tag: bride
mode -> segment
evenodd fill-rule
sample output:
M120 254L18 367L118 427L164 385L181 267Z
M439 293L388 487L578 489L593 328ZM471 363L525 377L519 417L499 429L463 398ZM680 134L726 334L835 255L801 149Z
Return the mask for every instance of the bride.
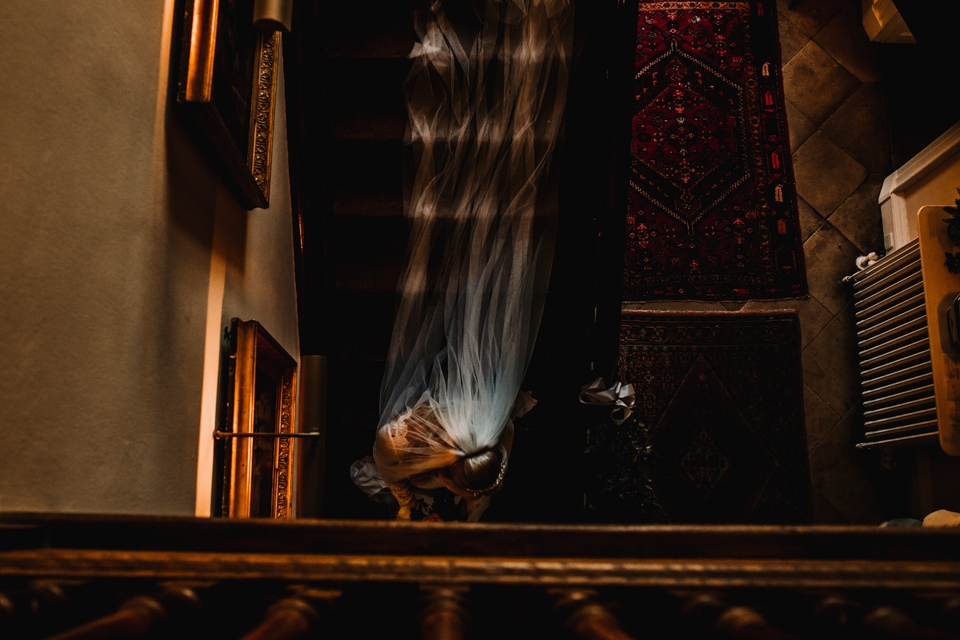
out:
M572 0L436 0L429 10L413 12L418 41L411 54L413 64L405 86L408 117L406 152L412 156L412 172L405 184L405 209L411 232L406 265L399 284L400 297L381 393L381 415L373 455L355 463L351 472L355 483L370 494L392 495L399 505L398 519L428 515L430 493L444 488L454 494L463 518L475 522L504 482L513 438L513 419L528 411L536 402L520 389L539 326L553 254L556 220L556 190L546 186L566 100L573 15Z

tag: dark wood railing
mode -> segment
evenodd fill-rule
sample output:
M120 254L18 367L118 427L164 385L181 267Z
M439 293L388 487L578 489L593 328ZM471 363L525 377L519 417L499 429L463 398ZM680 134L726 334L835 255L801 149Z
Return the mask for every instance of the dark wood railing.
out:
M525 638L558 637L617 640L634 637L821 638L960 638L960 533L943 529L699 526L564 526L323 521L198 520L186 518L99 517L8 514L0 516L0 638L57 638L63 640L146 637L267 639L388 635L392 638Z

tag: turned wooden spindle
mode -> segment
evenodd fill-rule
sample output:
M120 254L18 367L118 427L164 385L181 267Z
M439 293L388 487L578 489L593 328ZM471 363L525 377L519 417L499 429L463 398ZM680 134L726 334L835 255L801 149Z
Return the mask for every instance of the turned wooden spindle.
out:
M684 604L682 612L685 617L703 630L709 629L723 637L738 640L792 640L797 637L781 631L770 625L758 611L746 606L731 606L717 596L710 594L701 594L691 598Z
M729 608L720 615L714 625L714 629L729 638L740 640L793 640L798 637L779 630L769 624L760 613L750 607L739 606Z
M586 640L632 640L632 637L623 630L616 616L605 606L596 601L596 592L589 590L554 590L549 592L555 599L554 610L564 616L564 626L577 637Z
M114 613L97 619L70 630L51 636L46 640L107 640L119 638L135 638L146 634L160 624L168 621L171 617L171 609L179 612L194 611L199 608L199 600L191 588L168 589L155 596L136 596L128 600Z
M845 597L835 594L821 597L813 604L813 619L816 629L820 632L833 634L842 632L848 629L850 622L849 603Z
M104 640L116 638L131 638L144 635L159 623L167 619L166 609L156 599L139 595L123 604L119 610L112 614L100 618L70 630L52 636L47 640Z
M960 595L952 595L943 600L939 609L939 625L952 630L960 630Z
M16 607L13 602L4 594L0 592L0 624L13 619L16 615Z
M243 640L291 640L302 637L309 633L320 618L319 613L315 607L305 599L300 597L290 597L279 601L269 608L262 623L252 631L244 636Z
M425 603L419 618L423 640L463 640L470 621L469 615L464 605L466 588L443 586L425 586L420 588L424 596Z
M896 639L937 640L960 640L960 635L953 634L920 625L902 610L893 606L881 606L869 612L862 620L862 627L874 637Z

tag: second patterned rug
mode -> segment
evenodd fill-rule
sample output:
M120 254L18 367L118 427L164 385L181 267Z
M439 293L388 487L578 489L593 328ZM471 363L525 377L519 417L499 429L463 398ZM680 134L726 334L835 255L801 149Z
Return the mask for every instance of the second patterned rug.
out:
M803 410L799 320L794 311L764 313L623 311L619 365L623 379L635 385L637 402L635 413L645 427L646 449L643 471L667 522L778 524L802 524L810 521L811 493Z

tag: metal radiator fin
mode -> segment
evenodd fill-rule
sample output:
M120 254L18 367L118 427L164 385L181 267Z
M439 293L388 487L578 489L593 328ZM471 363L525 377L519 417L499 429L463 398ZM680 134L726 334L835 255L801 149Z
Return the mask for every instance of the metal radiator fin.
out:
M915 240L875 264L852 276L855 316L863 398L864 440L858 447L926 442L937 436L937 418L919 246L919 242Z

